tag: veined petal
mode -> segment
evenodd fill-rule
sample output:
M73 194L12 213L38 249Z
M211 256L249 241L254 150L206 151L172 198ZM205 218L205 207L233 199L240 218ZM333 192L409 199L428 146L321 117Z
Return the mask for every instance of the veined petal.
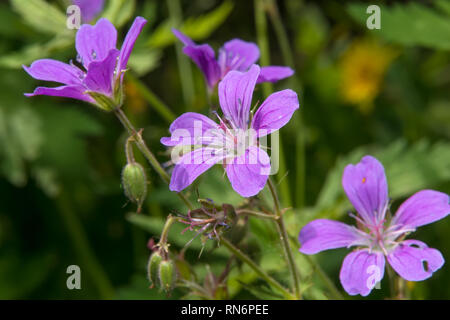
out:
M283 79L292 76L294 73L294 69L293 71L290 67L282 66L267 66L265 67L261 67L261 71L257 81L257 83L267 82L271 82L273 83Z
M24 95L28 97L40 95L54 96L71 98L88 102L95 104L95 101L89 96L83 93L85 89L84 87L75 85L69 86L62 86L53 88L43 87L37 87L33 93L27 93Z
M343 187L348 198L358 212L366 222L373 224L383 219L389 199L388 198L388 188L384 169L382 165L378 160L371 156L364 156L358 164L354 165L351 164L346 166L342 180Z
M387 257L388 261L395 271L403 278L409 281L421 281L431 277L434 272L442 267L445 261L441 253L437 250L429 247L423 242L416 240L405 240L396 247Z
M41 59L33 62L29 67L23 66L24 70L34 78L38 80L57 82L62 83L68 85L80 85L81 81L82 71L76 67L56 60L50 59Z
M215 58L215 54L213 49L207 44L203 44L201 45L188 45L184 47L183 52L193 60L194 62L200 69L204 75L209 88L213 88L220 79L220 69L218 64Z
M255 43L249 42L244 41L240 39L234 39L225 43L223 47L219 50L219 65L221 66L222 76L225 76L226 73L231 70L243 71L247 71L259 58L260 53L258 47Z
M221 108L226 119L232 122L237 128L242 129L248 128L249 116L253 92L260 69L258 65L253 65L248 72L230 71L219 84L218 94Z
M223 159L223 153L219 150L212 148L199 148L183 156L177 164L176 164L172 173L169 189L172 191L180 192L187 187L200 175L219 161Z
M246 150L244 154L238 157L234 158L231 162L226 164L226 172L229 179L234 190L242 196L247 197L253 196L259 193L264 187L267 181L270 170L270 159L265 151L255 146L251 146Z
M409 226L414 228L434 222L447 216L450 212L450 199L448 195L444 193L432 190L422 190L413 195L401 204L395 215L391 224L397 224L405 226Z
M126 36L121 48L119 58L118 66L118 70L122 78L123 74L121 72L126 69L128 60L130 56L131 52L140 33L147 22L147 20L142 17L137 16L135 19Z
M88 90L101 93L110 96L112 95L113 87L114 72L117 62L117 58L119 55L119 50L115 49L111 49L109 53L105 59L101 61L94 61L89 64L87 75L84 82Z
M257 131L257 135L259 138L279 129L289 122L295 110L299 109L299 101L296 93L290 89L286 89L272 94L264 101L255 114L253 118L251 127Z
M344 223L326 219L318 219L310 222L301 229L298 239L301 244L301 247L299 251L305 254L315 254L325 250L343 247L348 247L354 245L362 244L364 241L354 228Z
M101 61L105 59L111 50L116 48L117 32L114 26L106 18L100 18L94 27L88 24L83 24L76 34L76 49L80 57L85 68L88 69L88 65L93 61Z
M93 20L101 11L103 8L104 4L104 0L73 0L72 3L80 7L81 14L81 18L83 22L89 22Z
M184 145L189 145L202 144L204 141L214 137L209 134L219 126L209 118L201 114L193 112L186 112L173 121L169 129L172 137L165 137L161 139L161 143L167 146Z
M350 295L355 295L359 294L362 296L367 296L375 286L384 276L385 263L385 259L383 254L379 252L374 252L370 254L368 250L365 249L361 250L357 250L350 253L346 256L343 262L340 273L340 281L346 292Z

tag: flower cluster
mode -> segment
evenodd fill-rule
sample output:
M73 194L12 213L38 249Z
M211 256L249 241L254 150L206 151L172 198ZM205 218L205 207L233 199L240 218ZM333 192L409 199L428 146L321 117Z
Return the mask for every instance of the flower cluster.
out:
M260 140L286 125L299 107L298 95L288 88L271 94L253 113L251 109L253 94L256 84L266 81L274 82L292 75L293 69L280 66L258 67L259 50L256 44L237 39L226 42L219 51L217 60L212 48L206 44L199 45L175 28L174 33L184 44L183 52L195 62L203 73L210 92L217 84L221 115L215 113L217 122L199 113L187 112L175 119L169 128L170 136L161 138L161 144L174 150L183 149L179 159L171 158L175 164L168 187L171 191L180 192L188 187L203 173L216 164L222 164L233 189L243 197L254 197L264 188L271 173L271 161ZM355 218L357 227L326 219L318 219L307 224L299 233L300 253L313 254L330 249L354 246L358 248L347 255L341 268L340 279L345 290L351 295L368 295L376 284L383 278L386 260L399 275L408 281L420 281L428 278L445 263L441 253L420 241L404 238L418 227L443 219L450 213L449 195L437 191L423 190L413 195L401 205L394 216L390 215L387 180L381 162L370 156L365 156L358 164L346 166L342 181L345 193L357 212ZM106 111L114 110L143 154L165 180L169 180L167 174L145 144L141 136L133 127L120 109L123 101L122 90L123 77L134 44L146 22L144 18L136 17L119 51L116 47L117 31L110 21L101 17L94 26L85 23L76 34L75 46L78 53L77 61L68 64L50 59L39 60L24 68L34 79L62 83L59 87L39 87L26 96L44 95L66 97L88 102ZM221 231L233 226L236 221L236 213L231 205L224 204L219 208L213 205L187 211L188 215L175 219L189 226L184 230L191 230L210 238L219 239ZM149 279L169 292L175 282L174 264L168 257L167 232L175 218L169 217L160 240L163 256L153 255L149 263ZM132 160L123 172L123 185L128 198L142 206L147 190L147 182L144 169ZM250 212L257 216L269 217L277 223L289 266L296 282L296 271L290 251L289 243L276 193L271 186L275 209L274 215ZM103 1L73 1L83 6L89 20L94 18L103 5ZM190 206L189 202L181 192L180 197ZM292 297L291 293L285 290L285 296ZM298 285L296 295L300 296Z

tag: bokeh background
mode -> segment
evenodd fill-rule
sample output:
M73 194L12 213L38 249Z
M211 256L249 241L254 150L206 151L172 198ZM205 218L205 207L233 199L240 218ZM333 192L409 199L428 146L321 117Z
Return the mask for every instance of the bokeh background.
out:
M289 125L282 130L283 153L280 171L276 177L284 206L293 208L286 213L289 231L294 240L302 225L315 218L331 218L353 223L346 213L352 208L342 192L340 181L344 166L358 161L365 154L375 155L385 165L394 211L404 199L420 189L431 188L450 193L450 1L381 1L381 30L369 30L366 25L368 2L268 0L242 1L195 0L137 1L105 0L105 9L98 15L108 17L119 30L120 43L136 14L149 20L137 43L130 62L130 70L125 82L126 98L124 110L137 127L144 128L144 138L162 163L170 158L158 139L167 134L171 118L187 111L208 112L209 104L202 74L181 52L181 46L170 32L172 26L178 27L198 42L208 42L215 50L232 37L259 43L262 53L260 64L292 65L296 76L273 85L258 87L253 100L261 99L271 90L292 88L300 95L301 107ZM65 10L69 1L13 0L0 2L0 299L172 299L196 297L207 298L273 298L250 270L233 262L232 270L226 279L219 278L230 256L210 240L199 258L202 243L197 240L187 249L182 263L189 278L199 284L199 289L190 295L185 288L177 288L170 296L148 287L146 264L150 251L146 243L153 237L157 240L167 214L177 212L185 213L183 206L147 165L149 195L140 214L133 213L135 206L127 201L120 184L120 172L125 163L123 148L126 136L116 118L89 105L71 100L51 97L25 98L23 93L32 91L39 83L28 76L21 66L45 57L68 61L76 56L73 43L75 31L65 28ZM326 299L333 284L347 299L361 298L346 295L338 280L339 269L347 249L325 252L309 258L296 254L300 268L305 298ZM256 261L283 283L289 282L273 225L251 218L243 231L247 236L242 246ZM198 180L190 192L191 198L202 197L238 205L244 202L232 189L218 166ZM406 284L408 297L415 299L450 299L450 273L447 264L427 281ZM419 229L413 236L442 251L446 260L450 260L450 222L448 218ZM79 264L82 274L82 290L67 290L66 267ZM177 226L170 234L171 248L176 253L193 237L192 233L179 234L183 226ZM389 282L384 278L380 288L364 299L389 298Z

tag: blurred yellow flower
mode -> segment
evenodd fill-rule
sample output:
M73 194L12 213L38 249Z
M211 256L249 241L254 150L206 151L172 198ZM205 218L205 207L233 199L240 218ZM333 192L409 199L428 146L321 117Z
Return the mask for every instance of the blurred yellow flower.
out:
M378 95L384 75L390 64L397 54L395 50L390 47L379 44L373 40L361 39L353 42L340 59L339 64L339 68L341 76L340 90L343 100L360 108L361 112L369 112L372 108L374 98Z
M126 80L124 88L126 97L127 97L126 102L127 106L131 112L136 113L134 114L139 114L145 111L146 107L146 103L144 99L140 93L137 88L132 82Z

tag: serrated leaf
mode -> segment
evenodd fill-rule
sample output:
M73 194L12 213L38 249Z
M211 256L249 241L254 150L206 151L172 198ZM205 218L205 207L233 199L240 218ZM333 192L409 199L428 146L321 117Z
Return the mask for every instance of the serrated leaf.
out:
M370 32L379 35L388 41L401 45L412 46L418 45L438 49L450 50L450 15L448 9L449 5L443 1L437 6L431 8L412 2L403 5L397 4L390 6L379 5L381 10L381 28L372 30ZM370 16L366 12L367 4L361 3L350 3L347 8L349 14L358 22L365 27L366 25L366 19Z
M58 34L67 30L66 23L66 17L64 13L55 6L43 0L11 0L11 4L14 10L19 14L20 14L27 24L39 31L49 34Z

